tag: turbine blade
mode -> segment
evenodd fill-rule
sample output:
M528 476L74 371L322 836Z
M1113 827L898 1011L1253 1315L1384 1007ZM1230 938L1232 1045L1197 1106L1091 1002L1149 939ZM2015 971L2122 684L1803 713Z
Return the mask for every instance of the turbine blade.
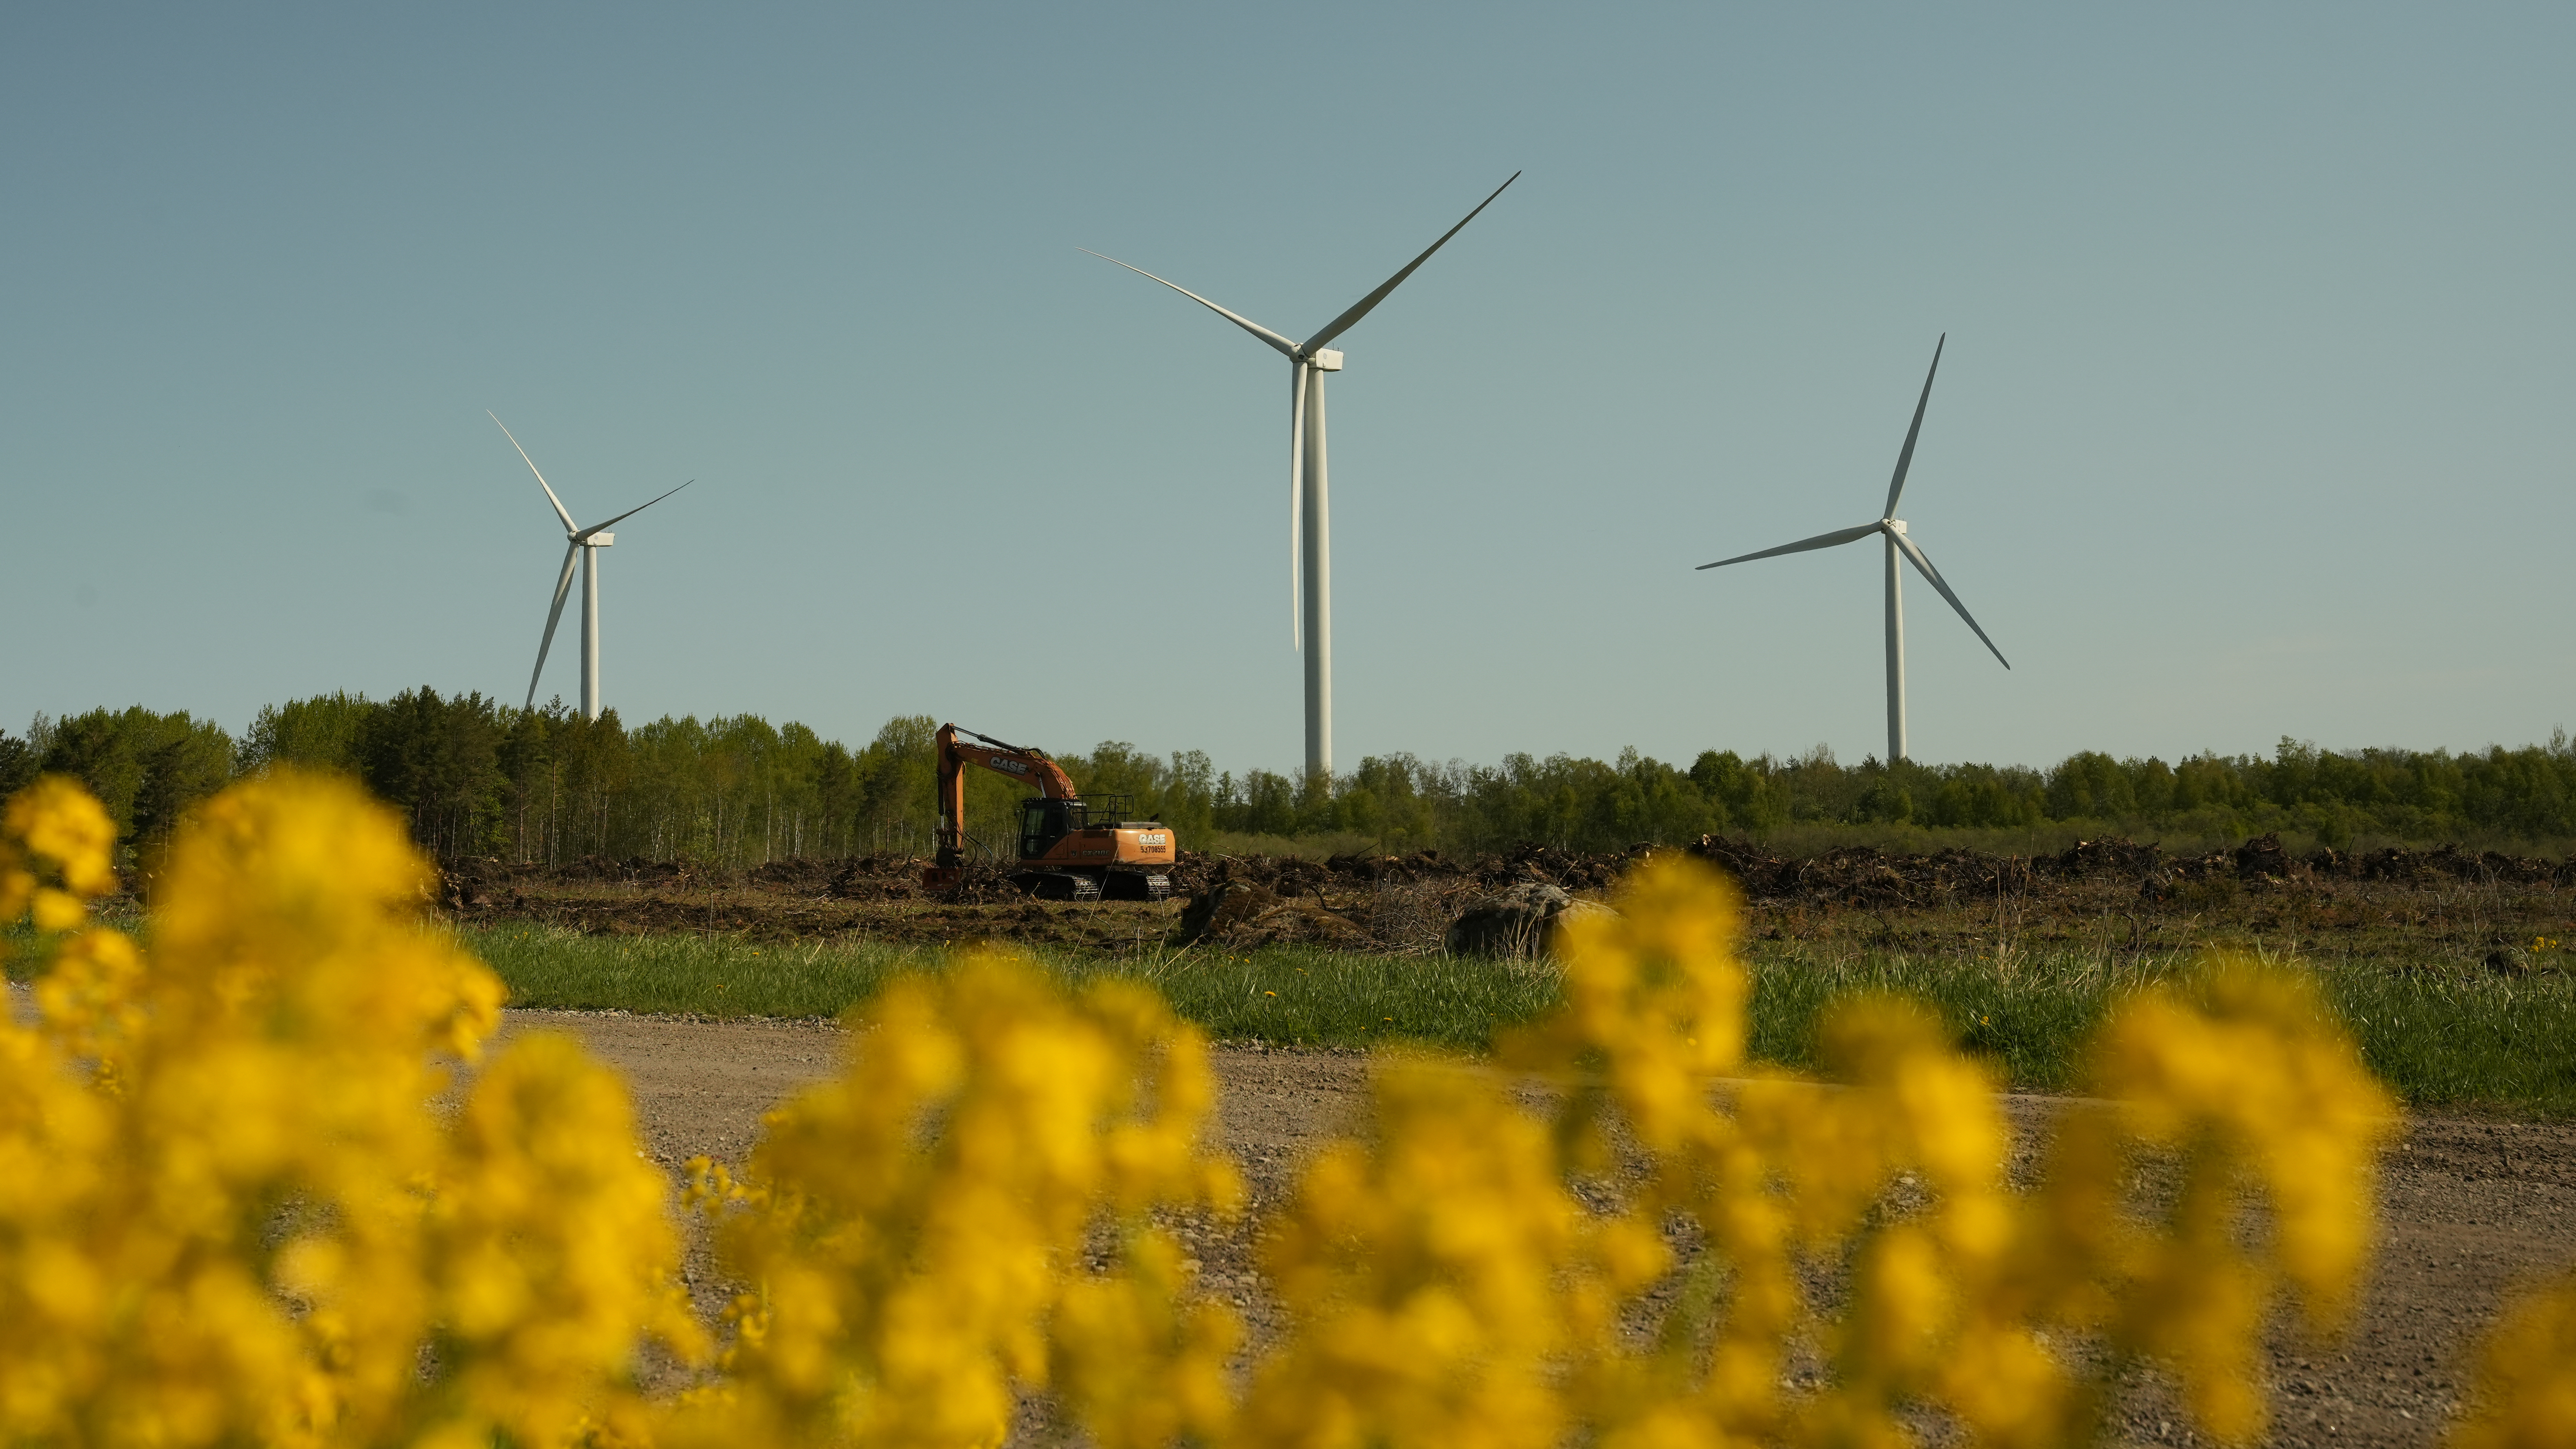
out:
M579 533L579 539L585 539L610 528L625 518L630 517L669 497L693 483L692 479L660 496Z
M1698 570L1711 569L1735 563L1799 552L1838 546L1880 532L1880 525L1873 523L1813 537L1773 548L1699 566Z
M1290 549L1292 612L1292 650L1302 653L1302 583L1301 564L1303 424L1310 369L1303 361L1292 362L1292 432L1290 462Z
M564 526L569 534L577 532L578 527L533 463L525 453L524 448L517 444L515 438L504 425L500 424L496 416L487 409L487 414L505 434L536 476Z
M534 692L573 581L580 544L576 542L569 545L552 603L523 710L532 708Z
M1296 346L1290 340L1211 301L1156 275L1086 248L1076 248L1158 282L1214 311L1291 358L1298 356Z
M1405 267L1306 341L1302 350L1308 353L1329 343L1359 321L1517 179L1520 172L1516 171L1507 181Z
M1943 346L1947 343L1945 332L1936 343L1936 351L1914 415L1893 474L1890 491L1882 517L1893 519L1909 468Z
M1924 577L1941 595L1986 645L2004 667L2011 670L2009 662L1987 636L1917 544L1904 534L1890 534L1900 549Z

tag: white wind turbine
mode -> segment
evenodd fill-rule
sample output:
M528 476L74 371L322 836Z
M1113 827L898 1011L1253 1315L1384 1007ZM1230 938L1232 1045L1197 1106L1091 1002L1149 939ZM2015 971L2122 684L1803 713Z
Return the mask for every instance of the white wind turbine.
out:
M598 570L597 551L613 545L615 536L606 530L690 485L693 479L636 508L587 529L579 527L514 436L487 410L537 477L566 532L568 547L532 674L525 707L532 707L535 690L573 579L577 555L583 575L581 676L581 709L584 719L595 720L600 715Z
M1283 354L1292 364L1290 476L1292 643L1304 656L1306 766L1309 778L1329 778L1331 766L1330 580L1324 373L1342 370L1343 354L1326 346L1357 323L1518 178L1518 171L1415 259L1304 342L1298 343L1156 275L1096 252L1088 252L1158 282L1212 310Z
M2007 668L2012 667L1962 604L1919 545L1909 537L1906 523L1895 516L1946 336L1942 335L1894 472L1882 517L1875 522L1700 566L1704 570L1767 557L1838 546L1876 534L1885 538L1885 593L1887 698L1890 762L1907 759L1903 637L1899 559L1900 554L1918 570Z

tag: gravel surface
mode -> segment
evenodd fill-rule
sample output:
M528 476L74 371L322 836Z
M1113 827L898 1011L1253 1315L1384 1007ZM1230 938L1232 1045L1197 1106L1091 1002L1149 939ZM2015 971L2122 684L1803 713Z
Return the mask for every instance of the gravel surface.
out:
M2576 1125L2422 1114L2388 1158L2382 1186L2385 1233L2377 1269L2355 1330L2337 1344L2308 1344L2286 1331L2274 1347L2275 1444L2432 1445L2457 1404L2465 1354L2510 1288L2576 1266ZM635 1094L648 1151L670 1169L700 1153L738 1161L755 1142L760 1115L799 1085L833 1070L843 1035L828 1023L695 1020L600 1013L511 1011L503 1035L538 1029L568 1030L625 1073ZM1252 1184L1256 1215L1285 1196L1300 1158L1357 1117L1365 1098L1365 1059L1355 1054L1228 1045L1217 1049L1224 1137ZM1257 1340L1275 1325L1274 1313L1251 1262L1249 1234L1209 1232L1194 1237L1208 1287L1240 1305ZM2118 1438L2140 1444L2194 1443L2161 1387L2148 1382L2125 1401ZM692 1252L688 1275L702 1310L716 1311L725 1294L701 1248ZM2026 1127L2043 1126L2052 1104L2045 1098L2015 1098L2013 1111Z
M2275 1429L2271 1442L2286 1445L2432 1445L2457 1406L2468 1351L2510 1291L2576 1266L2576 1124L2419 1112L2383 1166L2381 1250L2356 1326L2342 1341L2319 1345L2284 1332L2274 1345ZM602 1013L506 1011L502 1038L533 1030L569 1031L625 1074L634 1095L646 1149L670 1171L699 1153L738 1162L755 1143L761 1115L790 1092L834 1069L845 1035L828 1022L724 1021ZM1356 1119L1365 1102L1365 1059L1353 1053L1227 1045L1216 1049L1224 1140L1252 1185L1254 1217L1282 1199L1303 1156ZM1256 1340L1275 1326L1275 1313L1252 1266L1248 1233L1194 1235L1207 1285L1241 1307ZM2117 1438L2135 1444L2195 1444L2162 1388L2150 1382L2126 1399ZM701 1244L695 1244L686 1270L695 1301L711 1321L728 1296ZM2043 1127L2053 1105L2046 1098L2018 1097L2010 1105L2026 1130ZM30 1007L23 984L5 991L8 1013L24 1019Z

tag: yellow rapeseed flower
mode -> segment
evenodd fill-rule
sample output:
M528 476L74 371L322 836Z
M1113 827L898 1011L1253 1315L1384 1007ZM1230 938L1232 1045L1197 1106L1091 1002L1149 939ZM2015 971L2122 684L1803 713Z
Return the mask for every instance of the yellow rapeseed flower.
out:
M659 1286L674 1254L658 1176L638 1161L620 1087L563 1043L505 1052L467 1095L452 1128L434 1108L450 1062L476 1054L496 1022L500 983L419 916L430 874L395 817L347 784L278 770L209 799L173 837L156 890L150 949L94 926L62 937L36 984L37 1022L0 1021L0 1409L0 1437L14 1443L193 1449L231 1442L305 1449L399 1442L567 1444L617 1415L636 1342L650 1328L688 1344ZM51 863L71 900L110 886L104 813L61 781L46 781L9 803L0 828L11 861Z
M2152 991L2116 1013L2095 1042L2092 1071L2102 1107L2071 1111L2059 1132L2041 1226L2028 1256L2032 1275L2062 1300L2085 1296L2117 1346L2164 1359L2178 1376L2186 1400L2213 1435L2234 1441L2258 1434L2266 1423L2257 1334L2276 1278L2296 1290L2310 1331L2334 1330L2346 1320L2375 1235L2376 1157L2398 1126L2396 1103L2372 1077L2308 979L2242 958L2218 956L2188 984ZM2132 1157L2141 1149L2173 1156L2182 1187L2159 1219L2140 1225L2121 1212ZM2271 1233L2251 1248L2239 1222L2246 1190L2258 1191L2275 1218Z
M2510 1306L2486 1336L2476 1392L2467 1417L2447 1441L2448 1449L2550 1449L2576 1442L2576 1276L2571 1276Z
M1350 1143L1331 1149L1305 1173L1295 1201L1264 1245L1265 1265L1292 1320L1291 1336L1259 1367L1239 1433L1246 1445L1338 1449L1374 1444L1475 1449L1543 1449L1558 1442L1566 1423L1550 1366L1574 1340L1562 1281L1582 1240L1582 1209L1559 1181L1545 1129L1488 1079L1437 1059L1394 1057L1380 1067L1373 1087L1380 1135L1375 1152Z
M86 917L82 902L116 888L111 858L115 829L104 808L73 779L49 774L13 797L0 810L0 922L13 921L32 908L35 924L45 931L69 930ZM43 883L48 872L61 882L59 887Z
M725 1387L683 1404L666 1431L674 1444L801 1444L846 1439L921 1449L998 1445L1019 1389L1059 1379L1103 1444L1138 1448L1220 1423L1233 1320L1220 1309L1180 1307L1187 1278L1154 1210L1193 1206L1232 1212L1242 1191L1230 1165L1204 1145L1215 1096L1203 1038L1144 989L1108 982L1069 996L1017 958L977 951L942 976L899 979L854 1015L845 1071L774 1112L742 1178L701 1161L697 1197L715 1212L720 1251L752 1290L734 1305ZM1125 1225L1124 1264L1103 1275L1078 1266L1087 1233L1103 1218ZM1089 1332L1050 1335L1057 1313Z
M1828 1007L1818 1053L1836 1086L1741 1067L1745 973L1732 954L1739 931L1732 889L1693 862L1663 860L1642 868L1607 914L1584 916L1562 932L1566 1004L1505 1044L1504 1060L1555 1084L1554 1130L1568 1175L1597 1171L1619 1159L1603 1124L1623 1120L1646 1156L1621 1212L1596 1222L1588 1272L1567 1275L1562 1314L1631 1322L1659 1254L1614 1252L1616 1242L1660 1246L1667 1223L1690 1223L1699 1257L1668 1289L1651 1350L1608 1336L1569 1347L1559 1413L1605 1443L1710 1444L1733 1438L1906 1443L1912 1405L1940 1406L1985 1440L2032 1447L2085 1439L2107 1386L2052 1344L2098 1332L2173 1369L2204 1429L2237 1440L2261 1428L2260 1331L2276 1279L2295 1289L2317 1329L2337 1324L2367 1263L2375 1156L2394 1124L2394 1106L2304 983L2239 962L2213 962L2190 990L2152 994L2117 1011L2094 1052L2103 1107L2068 1112L2038 1191L2012 1192L2002 1174L2011 1139L1991 1080L1919 1006L1867 996ZM2130 1220L2138 1149L2182 1153L2185 1191L2162 1220ZM1783 1393L1788 1354L1801 1340L1823 1348L1831 1372L1813 1389ZM2238 1208L2249 1186L2267 1200L2277 1227L2257 1248L2242 1247ZM1811 1301L1800 1261L1851 1270L1839 1302ZM1588 1300L1628 1305L1605 1316Z

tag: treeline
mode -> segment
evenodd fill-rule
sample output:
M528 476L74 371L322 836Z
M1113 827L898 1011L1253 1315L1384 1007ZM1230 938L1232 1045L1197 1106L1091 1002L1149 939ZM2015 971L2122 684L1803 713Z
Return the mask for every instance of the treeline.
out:
M1085 794L1122 793L1194 844L1222 836L1349 837L1391 851L1475 852L1535 841L1584 852L1810 824L2002 830L2074 825L2093 833L2217 839L2286 829L2341 848L2359 841L2514 840L2562 845L2576 835L2576 751L2562 730L2546 745L2462 753L2387 749L2335 752L2284 739L2271 757L2199 755L2174 763L2081 752L2052 767L1839 763L1825 749L1786 759L1707 750L1686 767L1624 751L1616 760L1512 755L1493 767L1383 755L1329 781L1216 771L1204 751L1151 756L1119 741L1056 756ZM929 853L935 821L932 717L898 716L859 748L753 716L663 718L629 729L613 711L587 722L559 702L534 711L423 688L380 701L340 693L264 708L238 741L211 721L135 708L36 721L23 740L0 732L0 790L53 770L80 777L104 801L133 850L147 855L188 807L232 778L283 763L347 771L405 813L421 845L441 857L484 855L555 864L591 856L756 864L777 858ZM980 845L1007 852L1015 833L1016 783L978 771L970 781L968 831Z

